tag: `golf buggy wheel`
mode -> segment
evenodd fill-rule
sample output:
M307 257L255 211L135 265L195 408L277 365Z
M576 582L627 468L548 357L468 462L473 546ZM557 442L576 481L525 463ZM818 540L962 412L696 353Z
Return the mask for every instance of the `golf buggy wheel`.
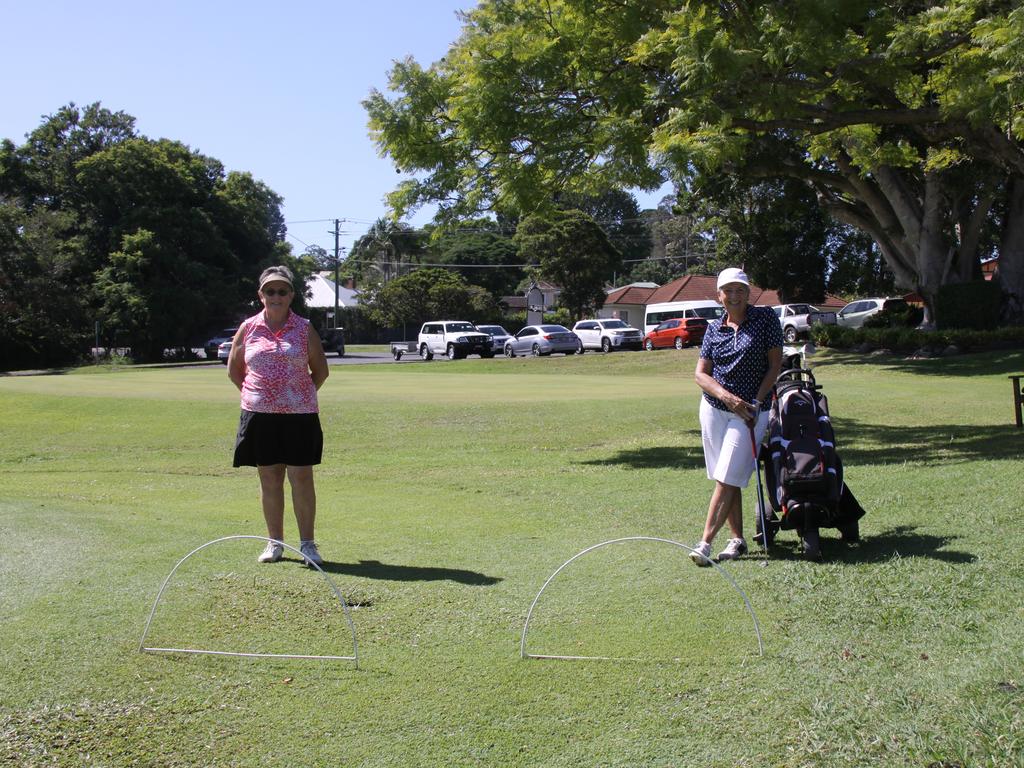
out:
M540 356L540 349L538 344L534 343L531 348L531 354L536 357Z
M448 344L446 351L446 357L450 360L456 360L460 358L457 351L453 344Z
M401 360L402 354L401 350L396 350L392 353L393 357L396 362Z
M784 341L789 344L793 344L797 341L798 335L795 326L787 326L784 330Z
M682 337L677 336L674 341L674 348L677 350L681 350L685 346L683 342Z
M429 349L426 343L421 344L419 352L421 359L428 361L433 359L433 353Z
M506 345L504 349L504 354L506 358L515 358L516 356L514 349L511 345Z
M838 528L840 534L841 540L846 543L858 542L860 540L859 527L859 521L853 521L853 522Z
M601 346L602 352L607 353L611 353L612 349L610 340L606 337L601 339Z
M653 351L654 349L653 341L651 339L647 339L644 343L644 347L646 351Z

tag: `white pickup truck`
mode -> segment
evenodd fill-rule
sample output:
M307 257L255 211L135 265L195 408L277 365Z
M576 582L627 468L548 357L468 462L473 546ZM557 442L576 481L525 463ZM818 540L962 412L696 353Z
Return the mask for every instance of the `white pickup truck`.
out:
M779 319L782 327L784 340L788 344L794 344L801 336L809 335L810 327L816 323L835 325L837 321L835 312L829 311L821 311L809 304L801 303L772 306Z

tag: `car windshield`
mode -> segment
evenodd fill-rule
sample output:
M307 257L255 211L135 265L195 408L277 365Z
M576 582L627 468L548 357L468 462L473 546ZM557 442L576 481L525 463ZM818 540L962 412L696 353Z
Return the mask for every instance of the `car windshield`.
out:
M693 310L695 314L704 319L711 320L721 317L724 313L724 309L721 307L704 307L700 308L697 308Z
M817 311L815 308L808 304L793 304L789 306L795 314L806 314Z
M621 320L613 319L614 320L601 321L601 325L607 329L613 329L626 328L630 327L626 323Z
M459 322L455 323L449 323L445 325L448 332L472 332L477 330L473 325L467 322Z
M568 329L560 325L543 325L539 327L543 331L547 333L567 333L570 331Z
M477 329L485 333L492 335L509 335L507 331L503 327L496 325L478 325Z

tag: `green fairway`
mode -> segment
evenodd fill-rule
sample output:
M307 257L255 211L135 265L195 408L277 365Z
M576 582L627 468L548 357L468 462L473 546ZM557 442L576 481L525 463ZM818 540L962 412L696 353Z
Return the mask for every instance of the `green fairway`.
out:
M766 568L758 552L724 567L753 604L764 641L763 657L742 598L714 569L695 569L680 547L634 540L596 549L564 568L536 605L527 644L530 653L622 657L623 661L521 660L523 621L539 589L559 566L587 547L619 537L658 537L691 544L699 537L711 488L702 462L692 350L560 358L333 366L320 396L326 455L317 472L318 538L327 573L350 603L361 663L138 653L139 640L161 581L184 555L214 538L264 532L254 470L230 467L239 396L220 366L0 377L0 664L5 671L0 706L0 765L135 766L1010 766L1024 764L1024 537L1024 430L1014 429L1009 374L1024 372L1024 352L994 352L939 361L823 354L815 370L830 404L849 483L866 509L860 545L841 545L835 531L823 530L824 564L804 562L794 532L781 533ZM146 644L232 651L345 655L353 652L348 626L327 581L288 553L282 564L257 565L260 542L234 540L206 548L181 565L154 619ZM753 534L753 482L744 497L748 537ZM286 541L299 545L288 501Z

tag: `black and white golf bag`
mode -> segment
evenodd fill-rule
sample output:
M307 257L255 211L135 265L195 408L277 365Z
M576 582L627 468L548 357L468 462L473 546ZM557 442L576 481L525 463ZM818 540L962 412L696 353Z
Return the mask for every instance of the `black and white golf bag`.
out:
M782 372L774 387L765 444L761 448L761 460L764 466L766 489L774 513L768 523L770 537L779 529L815 530L821 527L837 527L844 533L844 539L855 539L858 535L857 521L865 513L844 485L842 463L836 450L835 435L829 415L828 402L808 369L792 369Z

